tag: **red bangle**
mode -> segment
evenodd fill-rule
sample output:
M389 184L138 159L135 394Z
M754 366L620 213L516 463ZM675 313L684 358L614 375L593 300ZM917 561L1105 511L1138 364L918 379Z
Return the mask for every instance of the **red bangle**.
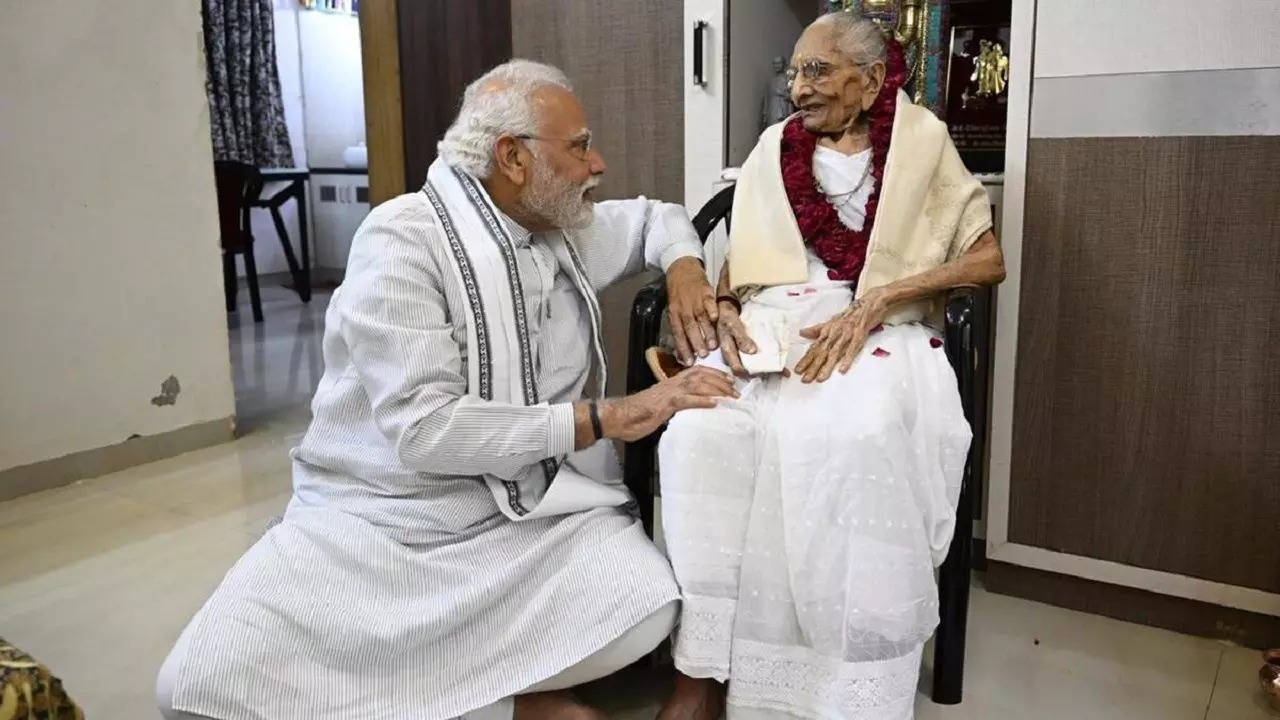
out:
M740 301L737 297L730 295L721 295L716 298L716 303L727 302L734 306L736 311L741 315L742 309L742 305Z

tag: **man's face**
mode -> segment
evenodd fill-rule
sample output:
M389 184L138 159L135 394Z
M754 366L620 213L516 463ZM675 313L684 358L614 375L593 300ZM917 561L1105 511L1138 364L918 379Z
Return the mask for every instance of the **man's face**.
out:
M572 93L561 88L544 88L535 93L535 108L543 122L537 137L525 139L533 157L532 175L519 196L527 212L542 219L551 227L561 229L579 229L589 225L593 217L594 198L592 193L605 169L603 158L591 144L591 135L582 105Z
M859 68L837 50L834 34L826 24L820 23L809 26L796 44L789 71L793 78L791 86L791 99L800 112L805 128L811 132L823 134L837 134L843 132L873 101L883 81L883 66L878 63L868 68Z

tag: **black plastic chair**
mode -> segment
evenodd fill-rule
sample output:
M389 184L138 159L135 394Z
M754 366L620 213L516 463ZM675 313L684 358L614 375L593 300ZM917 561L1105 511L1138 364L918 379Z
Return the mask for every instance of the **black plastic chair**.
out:
M964 471L955 532L946 560L939 571L940 621L934 640L933 702L941 704L957 704L961 701L973 541L972 526L976 506L973 488L981 488L985 441L985 375L987 344L986 309L989 295L987 289L956 290L947 301L945 317L945 350L956 373L963 407L974 436ZM665 283L660 278L639 290L633 304L630 322L627 374L627 393L642 391L656 382L643 354L657 344L667 303ZM659 432L626 446L624 457L624 480L639 502L645 531L653 535L654 498L658 489L655 464ZM731 219L734 186L720 190L696 215L692 221L703 243L722 220L728 230Z
M250 210L257 201L263 186L263 181L260 171L252 165L234 161L215 161L215 174L224 280L224 290L227 312L235 312L237 308L236 298L238 289L234 260L235 255L243 256L254 321L261 324L263 319L257 270L253 250L254 238L251 231Z

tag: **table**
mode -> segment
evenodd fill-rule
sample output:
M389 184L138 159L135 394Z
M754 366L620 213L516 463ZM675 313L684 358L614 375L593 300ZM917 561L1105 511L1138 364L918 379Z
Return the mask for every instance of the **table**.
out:
M312 174L308 168L261 168L260 172L264 183L288 182L286 187L267 198L257 197L250 202L251 206L270 210L297 293L303 302L309 302L311 298L311 269L306 198L307 192L306 184ZM299 220L299 245L301 263L295 255L279 208L291 198L296 200Z

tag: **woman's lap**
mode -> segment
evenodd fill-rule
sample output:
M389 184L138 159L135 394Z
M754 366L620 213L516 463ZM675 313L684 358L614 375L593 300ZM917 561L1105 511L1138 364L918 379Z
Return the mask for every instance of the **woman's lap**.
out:
M849 662L871 662L912 652L937 622L930 550L949 534L959 476L968 439L951 370L930 329L909 325L874 334L852 370L820 384L803 385L796 378L757 380L744 388L744 397L712 410L681 413L673 421L662 441L663 505L668 547L686 595L714 587L735 600L733 637L783 646L805 646Z

